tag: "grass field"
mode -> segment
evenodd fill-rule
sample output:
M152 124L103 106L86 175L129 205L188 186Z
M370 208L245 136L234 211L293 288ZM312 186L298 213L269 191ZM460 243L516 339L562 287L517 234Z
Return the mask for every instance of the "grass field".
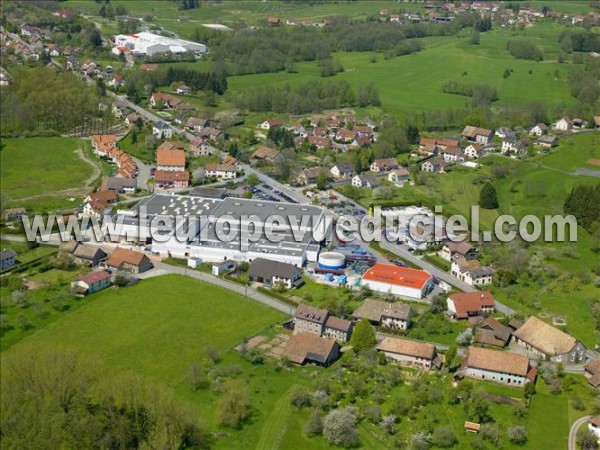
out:
M231 347L282 319L282 315L267 308L219 288L179 276L167 276L147 280L127 289L109 289L97 294L94 302L76 311L32 337L22 342L23 347L49 347L60 346L73 347L86 354L92 354L104 359L112 368L133 370L155 379L176 384L184 375L190 364L202 356L209 345L224 350Z
M94 174L94 170L90 164L82 160L75 152L83 146L80 139L51 137L51 138L2 139L3 147L0 153L0 182L3 197L7 200L7 206L25 206L30 205L49 210L56 204L60 205L69 204L76 206L78 202L74 204L64 199L70 197L82 197L84 188L84 183Z

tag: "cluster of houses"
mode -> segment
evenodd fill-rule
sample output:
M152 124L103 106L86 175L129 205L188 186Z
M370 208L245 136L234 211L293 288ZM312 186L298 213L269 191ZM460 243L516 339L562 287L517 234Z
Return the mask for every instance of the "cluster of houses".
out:
M103 248L74 241L69 241L61 246L61 251L71 256L72 260L76 263L92 269L92 271L78 278L71 283L71 288L76 295L88 295L111 286L116 275L124 273L131 274L140 274L153 268L153 263L145 254L126 248L116 248L109 254Z
M451 262L450 272L453 276L471 286L479 287L492 284L494 272L490 267L485 267L481 265L477 258L477 251L468 242L464 241L457 242L451 241L447 241L439 252L439 256L445 260Z

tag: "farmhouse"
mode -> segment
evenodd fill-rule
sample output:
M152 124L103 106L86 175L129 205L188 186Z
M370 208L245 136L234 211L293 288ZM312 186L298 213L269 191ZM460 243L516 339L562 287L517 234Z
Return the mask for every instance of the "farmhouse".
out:
M425 172L436 173L446 173L448 167L447 163L442 156L434 156L434 157L426 161L421 164L421 170Z
M470 142L473 142L481 144L487 144L491 142L494 134L492 130L471 126L466 126L463 130L461 134L462 137Z
M437 354L435 345L402 338L385 337L381 342L377 344L376 349L384 354L388 358L405 366L414 367L428 370L441 368L441 360Z
M476 347L469 347L468 354L464 359L457 375L470 377L480 380L488 380L509 385L514 385L521 386L531 381L534 381L536 377L536 370L532 368L528 357L517 353L506 352Z
M539 138L534 144L541 147L550 148L555 147L558 143L558 138L554 136L547 136L547 135Z
M122 248L116 248L112 253L106 262L106 266L114 270L130 272L135 274L144 272L153 268L153 264L147 256L142 253L128 249Z
M163 189L178 188L185 188L189 186L190 175L189 171L174 171L156 170L154 177L156 186Z
M493 281L493 270L488 267L482 267L477 260L468 260L465 258L456 256L452 261L451 266L451 274L466 283L472 286L482 286L491 284Z
M512 329L509 327L504 325L496 319L488 317L479 324L475 333L474 342L479 344L500 347L504 347L509 343L512 333Z
M108 255L102 249L88 245L86 245L79 243L76 247L72 253L75 262L89 267L94 267L98 265L106 259Z
M443 246L440 252L440 257L448 261L451 261L455 259L460 257L464 258L468 260L472 260L477 257L476 250L468 243L464 241L457 242L451 241L447 241Z
M588 384L592 387L596 388L600 386L600 359L598 359L593 361L586 364L584 368L586 376L588 379Z
M236 178L237 174L236 168L234 165L224 164L218 164L210 163L205 165L205 175L208 177L215 177L221 179L232 179Z
M84 295L88 295L103 289L111 285L111 274L104 270L100 270L89 273L79 278L71 283L71 287L77 294Z
M466 319L470 317L478 316L493 313L495 309L495 303L494 298L490 292L463 292L461 293L455 293L449 296L447 300L448 315L457 319Z
M267 285L273 286L281 284L288 289L298 285L301 280L301 273L299 268L295 265L263 258L255 258L250 264L248 272L250 279L257 282L261 282Z
M350 163L340 163L333 166L330 170L332 176L337 179L349 179L355 176L356 172L355 173L354 166Z
M262 160L273 163L279 158L280 154L278 151L265 146L261 146L256 149L252 155L252 158L259 160Z
M329 137L321 136L308 136L307 138L308 144L312 147L313 145L316 149L320 149L331 148L332 144L331 140Z
M432 285L432 277L428 272L420 270L395 266L396 265L377 263L365 272L360 283L378 292L387 293L404 296L415 299L422 299L428 292Z
M389 182L393 183L397 186L402 187L409 179L409 171L401 166L400 168L390 171L387 178Z
M207 138L199 137L195 137L190 144L190 152L193 157L207 156L210 154L208 142Z
M372 325L381 325L393 329L406 330L411 326L412 313L412 309L407 305L399 303L391 303L370 299L366 299L362 305L357 310L352 313L352 317L356 320L367 319Z
M148 32L141 32L136 34L118 35L114 36L114 41L115 47L127 47L135 56L152 56L163 53L177 53L175 54L188 53L201 54L207 52L207 47L203 44L198 43L177 38L168 37Z
M117 193L110 191L102 191L90 194L83 200L83 208L82 212L83 216L92 217L98 217L110 211L111 206L117 202L118 198Z
M398 162L395 158L385 158L383 159L375 159L371 165L370 170L374 172L386 172L394 170L399 168L400 166Z
M571 363L571 364L583 362L586 356L586 350L582 343L573 337L539 319L532 315L526 322L513 333L515 343L525 348L536 356L549 358L555 362Z
M17 255L15 251L11 249L2 249L0 252L0 270L2 271L10 269L16 265L16 259Z
M529 132L530 135L540 137L547 134L548 130L547 126L543 123L538 123L538 124L531 128Z
M267 131L271 129L272 128L276 128L281 126L282 125L280 121L275 119L269 119L262 122L259 126L260 128Z
M339 346L334 339L325 338L309 333L299 333L291 336L287 343L284 355L293 363L301 365L308 363L313 363L318 365L327 366L336 361L339 357Z
M178 149L164 144L163 144L158 148L156 153L157 167L157 171L185 171L186 158L184 150Z
M440 151L441 155L446 162L450 163L462 161L464 160L464 154L460 146L448 146Z
M379 186L379 181L376 175L369 173L357 175L352 178L352 186L360 188L374 188Z
M321 174L327 179L329 178L329 174L327 170L319 167L315 167L313 168L307 168L301 171L296 178L295 182L299 185L306 185L316 183L318 179Z

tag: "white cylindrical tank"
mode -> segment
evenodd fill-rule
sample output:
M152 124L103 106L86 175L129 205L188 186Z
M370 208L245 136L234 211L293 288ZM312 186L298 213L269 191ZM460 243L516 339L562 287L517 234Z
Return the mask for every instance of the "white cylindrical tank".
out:
M343 254L336 252L324 252L319 255L318 260L318 264L319 268L326 269L336 270L343 269L345 265L345 257Z

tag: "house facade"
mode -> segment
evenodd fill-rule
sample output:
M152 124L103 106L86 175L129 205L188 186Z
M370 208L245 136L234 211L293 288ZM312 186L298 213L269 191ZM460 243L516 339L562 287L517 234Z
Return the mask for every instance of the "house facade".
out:
M210 163L205 166L205 177L215 177L221 179L235 179L237 175L236 167L234 165L224 164L216 164Z
M360 307L352 313L352 317L356 320L366 319L372 324L378 326L382 326L393 329L402 330L406 330L410 328L413 314L411 306L400 303L391 303L370 299L366 299Z
M262 258L255 258L250 264L248 273L251 280L273 286L273 285L282 284L285 288L290 289L301 281L301 273L299 268L292 264L270 260Z
M464 359L458 374L479 380L491 381L508 385L517 386L523 386L527 383L535 380L536 374L536 370L532 368L528 357L520 354L476 347L470 347L467 355Z
M409 173L407 169L401 167L401 168L390 171L387 178L389 182L393 183L397 186L402 187L405 183L409 181Z
M350 179L354 177L356 173L352 164L346 163L341 163L333 166L330 170L332 176L337 179Z
M122 248L116 248L112 253L106 262L106 266L114 270L129 272L135 274L147 271L153 268L153 264L147 256L142 253L128 249Z
M71 288L77 293L81 295L88 295L106 288L111 285L111 275L107 271L102 270L98 271L92 272L83 276L71 283Z
M436 348L434 345L402 338L386 337L376 346L377 351L382 352L387 358L404 366L413 367L428 370L441 368L441 361L437 354Z

